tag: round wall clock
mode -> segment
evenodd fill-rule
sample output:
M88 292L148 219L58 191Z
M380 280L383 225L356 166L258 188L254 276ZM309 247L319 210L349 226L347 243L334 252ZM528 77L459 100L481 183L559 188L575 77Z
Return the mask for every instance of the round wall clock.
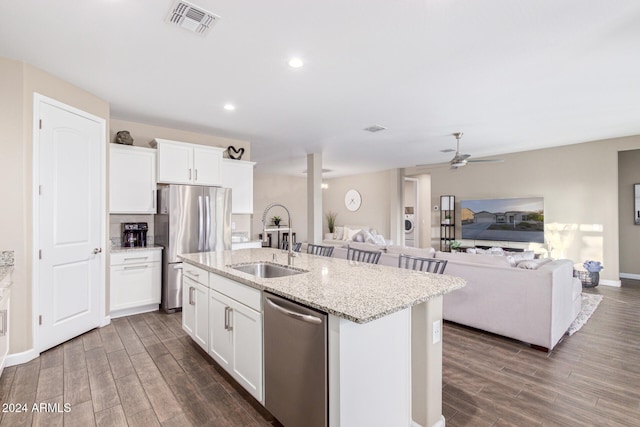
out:
M360 208L362 200L360 193L356 189L348 190L345 196L345 205L348 210L352 211L356 211Z

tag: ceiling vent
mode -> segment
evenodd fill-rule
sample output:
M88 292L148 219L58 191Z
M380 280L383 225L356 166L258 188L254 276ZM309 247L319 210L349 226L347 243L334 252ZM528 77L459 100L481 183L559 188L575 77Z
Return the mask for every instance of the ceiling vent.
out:
M207 33L220 18L220 17L188 2L181 0L177 0L173 5L167 18L167 22L203 36Z
M372 132L373 133L388 129L386 127L379 125L373 125L363 129L366 131Z

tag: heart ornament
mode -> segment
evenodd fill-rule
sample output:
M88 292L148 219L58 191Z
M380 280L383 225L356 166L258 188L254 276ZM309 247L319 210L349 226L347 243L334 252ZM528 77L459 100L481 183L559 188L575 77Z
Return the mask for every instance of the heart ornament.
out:
M227 151L229 158L236 160L241 160L242 156L244 153L245 149L243 148L236 149L234 146L228 146Z

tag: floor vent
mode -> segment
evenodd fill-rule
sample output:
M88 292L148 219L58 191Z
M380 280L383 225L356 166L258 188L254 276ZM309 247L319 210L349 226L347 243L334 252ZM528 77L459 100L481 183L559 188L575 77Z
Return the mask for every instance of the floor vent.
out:
M167 22L195 33L204 36L220 18L220 17L212 13L183 0L177 0L173 5L167 18Z

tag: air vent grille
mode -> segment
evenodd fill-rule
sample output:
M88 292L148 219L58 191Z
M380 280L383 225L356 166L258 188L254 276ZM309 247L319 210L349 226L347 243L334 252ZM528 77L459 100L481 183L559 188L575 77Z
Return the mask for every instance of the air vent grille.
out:
M175 25L200 35L205 35L221 17L183 0L177 0L173 5L167 19L167 21Z

